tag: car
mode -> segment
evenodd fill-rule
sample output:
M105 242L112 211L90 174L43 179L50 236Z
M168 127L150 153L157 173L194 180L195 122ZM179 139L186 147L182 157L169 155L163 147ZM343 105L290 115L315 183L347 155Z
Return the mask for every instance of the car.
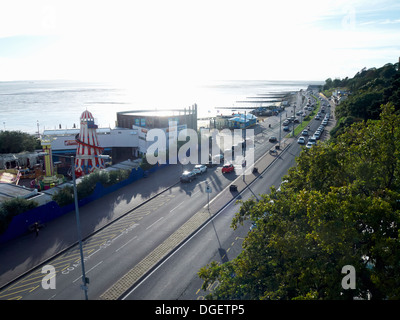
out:
M321 124L325 126L329 123L328 122L327 120L323 120Z
M314 144L315 143L309 142L308 142L306 146L306 148L310 149Z
M196 174L192 171L186 171L184 172L183 172L180 178L180 181L183 182L190 182L196 178Z
M290 121L288 120L284 120L286 121L283 121L282 125L284 126L288 126L290 123Z
M219 154L214 156L213 155L213 159L212 162L217 163L215 164L222 163L224 159L224 155L223 154Z
M319 140L321 135L320 131L316 131L313 136L316 140Z
M299 137L298 141L296 141L300 144L305 144L305 138L303 137Z
M324 131L325 127L323 125L319 125L321 126L316 130L318 130L322 133Z
M305 128L302 132L302 136L308 136L308 130L306 129Z
M313 136L309 138L308 141L309 142L316 144L316 140L315 136Z
M194 173L198 175L199 174L204 174L202 173L206 172L207 168L205 165L201 164L197 165L196 165L193 170Z
M290 131L290 130L289 126L284 126L283 129L285 131Z
M277 142L277 138L275 136L271 136L269 139L269 142L273 142L271 143L276 142Z
M228 164L224 164L224 166L222 168L222 173L227 173L232 172L234 171L234 167L233 164L227 163Z
M320 120L320 116L318 114L316 117L315 115L315 120Z

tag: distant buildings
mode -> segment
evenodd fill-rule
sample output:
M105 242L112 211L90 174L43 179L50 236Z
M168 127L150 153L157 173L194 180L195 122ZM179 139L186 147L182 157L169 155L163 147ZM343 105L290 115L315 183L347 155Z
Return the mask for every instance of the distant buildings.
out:
M129 159L140 157L147 152L147 148L153 142L146 142L146 136L149 129L160 129L165 131L167 135L171 122L177 122L178 131L187 128L192 128L197 130L197 104L186 109L160 110L138 110L119 112L117 114L116 126L114 129L108 128L96 128L98 143L100 147L104 148L104 154L111 155L114 163ZM78 146L76 139L76 135L81 132L79 128L71 129L45 130L43 135L51 138L51 144L54 158L58 154L75 153ZM61 157L60 161L65 162Z

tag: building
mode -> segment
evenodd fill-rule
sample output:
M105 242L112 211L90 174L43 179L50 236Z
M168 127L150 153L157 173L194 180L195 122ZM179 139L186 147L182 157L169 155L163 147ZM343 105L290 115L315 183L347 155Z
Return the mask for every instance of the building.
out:
M134 159L146 153L148 146L153 142L146 142L146 136L149 129L162 129L168 134L170 125L173 121L177 123L178 130L189 128L193 129L197 131L197 105L194 105L186 109L161 110L137 110L118 112L117 115L116 127L114 129L108 128L95 128L99 147L103 148L103 154L111 155L113 164L115 163L130 159ZM66 129L44 130L43 135L52 139L51 143L52 151L55 161L65 162L69 160L61 158L57 159L57 154L75 154L79 144L76 139L76 136L81 133L79 128L73 129Z
M140 156L146 154L148 147L154 142L150 141L146 141L148 131L152 129L160 129L164 131L166 135L167 141L169 141L170 130L174 130L176 125L178 133L184 129L194 129L197 133L197 105L195 104L187 109L149 110L138 110L119 112L117 114L117 126L121 128L132 129L137 132L138 140L138 147L136 156Z
M250 113L245 113L247 114L236 114L231 118L228 120L230 129L245 129L250 127L256 125L257 121L257 117L254 115Z

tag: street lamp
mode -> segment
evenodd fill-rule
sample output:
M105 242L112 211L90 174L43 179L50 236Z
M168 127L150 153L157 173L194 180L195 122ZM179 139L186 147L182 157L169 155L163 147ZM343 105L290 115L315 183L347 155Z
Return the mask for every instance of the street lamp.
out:
M71 167L73 184L74 198L75 208L77 227L79 245L82 270L82 282L81 289L84 290L85 296L85 300L88 300L88 289L87 284L89 284L89 280L87 277L86 279L84 262L83 249L82 238L80 222L80 218L78 200L76 183L75 166L75 157L71 156L57 155L58 157L69 158L71 159Z

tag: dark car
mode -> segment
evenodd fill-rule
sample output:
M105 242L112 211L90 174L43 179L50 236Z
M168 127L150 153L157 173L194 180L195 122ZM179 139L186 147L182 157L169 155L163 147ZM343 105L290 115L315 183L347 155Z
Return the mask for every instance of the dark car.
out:
M180 178L180 181L183 182L190 182L196 178L196 173L195 173L191 171L185 171Z
M274 136L272 136L269 138L269 142L277 142L277 138Z

